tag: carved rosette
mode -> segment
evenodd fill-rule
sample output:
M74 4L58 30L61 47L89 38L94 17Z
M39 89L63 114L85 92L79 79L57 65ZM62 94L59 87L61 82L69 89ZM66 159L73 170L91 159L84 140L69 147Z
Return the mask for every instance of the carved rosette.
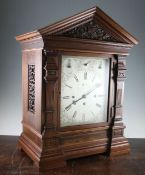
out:
M60 34L59 35L61 36L75 38L83 39L87 39L103 41L117 42L118 40L110 34L107 32L100 26L94 21L90 21L84 24L74 28L71 30L64 32L63 32Z

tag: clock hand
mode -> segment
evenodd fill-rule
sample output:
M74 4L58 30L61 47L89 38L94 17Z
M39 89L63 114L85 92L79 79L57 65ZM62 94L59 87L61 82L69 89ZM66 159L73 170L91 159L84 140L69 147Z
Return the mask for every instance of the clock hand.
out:
M85 94L83 94L80 98L74 101L73 100L73 104L81 100L81 99L86 98Z
M65 110L67 110L67 111L71 108L72 104L72 103L66 107L65 106Z
M86 96L90 94L92 92L97 88L101 85L100 84L96 84L96 86L94 87L86 93L82 95L79 99L75 100L69 105L65 108L67 111L71 108L72 105L77 103L79 101L84 98L86 98Z
M90 94L92 92L97 88L101 85L100 84L96 84L96 86L94 87L86 93L84 94L78 99L74 101L75 103L79 101L84 98L86 98L86 96ZM72 104L73 104L73 103L72 102Z
M71 104L70 104L66 107L64 108L68 111L74 103L75 105L76 103L77 102L83 98L86 98L82 95L83 96L76 100L73 100Z
M83 95L86 96L90 94L92 92L97 88L102 85L98 83L99 84L94 85L96 86L94 87L88 91L88 92Z
M68 111L70 109L73 104L75 104L82 99L86 97L85 95L82 95L79 99L72 101L72 103L66 107L64 108Z
M98 87L96 87L90 90L86 93L83 95L87 96L88 95L96 89Z

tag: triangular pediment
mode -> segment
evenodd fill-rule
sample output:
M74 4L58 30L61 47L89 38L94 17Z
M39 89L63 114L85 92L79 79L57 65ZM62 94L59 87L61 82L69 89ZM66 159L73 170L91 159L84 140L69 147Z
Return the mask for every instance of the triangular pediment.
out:
M102 41L108 42L119 43L129 44L133 45L138 43L138 41L130 34L123 28L112 19L100 9L98 7L94 7L90 9L73 16L65 19L59 22L57 22L51 25L49 25L36 31L22 35L16 37L17 40L21 41L29 39L43 37L41 38L46 38L50 36L54 36L70 38L77 38L85 40L85 39L89 40Z
M115 37L108 32L103 29L104 28L98 25L100 24L98 24L97 24L94 20L90 21L86 23L79 26L75 27L70 30L57 34L55 34L60 36L72 38L86 39L102 41L117 42L122 42L122 41L118 39L120 38Z
M137 40L124 29L107 15L100 9L97 7L95 7L78 14L68 18L56 23L43 28L38 31L44 36L51 36L49 35L66 37L72 38L76 38L93 40L104 41L120 43L131 44L137 44Z

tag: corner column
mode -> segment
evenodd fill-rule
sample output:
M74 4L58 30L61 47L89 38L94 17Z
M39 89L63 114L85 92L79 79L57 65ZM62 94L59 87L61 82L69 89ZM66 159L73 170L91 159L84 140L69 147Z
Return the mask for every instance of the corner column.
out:
M62 167L66 166L66 161L65 161L61 145L61 141L58 134L58 126L57 119L58 121L59 95L59 68L60 70L59 61L59 57L57 53L50 52L45 50L44 53L44 64L43 68L44 72L43 78L45 95L45 102L44 109L45 113L44 120L44 125L42 131L42 139L43 141L42 152L39 166L41 170Z
M124 132L125 126L122 121L123 115L123 105L124 89L124 85L126 77L125 72L126 74L126 61L125 56L117 56L117 61L115 65L114 66L114 70L116 86L115 93L116 93L115 97L114 114L112 128L112 135L111 150L110 155L119 155L121 154L130 152L130 146L127 139L124 136Z

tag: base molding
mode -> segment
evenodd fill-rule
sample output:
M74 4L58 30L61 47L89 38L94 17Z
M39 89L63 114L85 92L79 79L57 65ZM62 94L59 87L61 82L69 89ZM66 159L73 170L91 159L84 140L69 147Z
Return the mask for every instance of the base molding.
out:
M40 160L41 152L41 148L40 148L33 142L24 134L23 135L23 132L19 138L18 144L18 148L22 150L35 162L39 162Z
M119 137L121 138L114 138L112 141L111 147L111 151L110 156L116 156L120 155L127 154L130 152L130 145L127 138L123 137Z
M90 146L86 144L84 147L78 147L74 145L73 150L72 147L66 147L60 143L55 147L44 147L46 146L39 147L32 141L31 141L29 137L23 133L22 134L19 139L18 147L24 151L34 162L35 166L42 171L43 171L56 168L65 167L67 164L67 160L79 157L82 157L90 155L96 155L101 153L105 156L106 156L107 144L107 139L96 141L98 142L90 142ZM124 137L118 137L112 139L110 154L110 158L114 156L130 153L130 146L127 139Z
M48 150L48 151L43 149L43 146L42 148L38 147L35 143L30 140L30 138L23 133L22 133L20 137L19 136L18 146L17 144L18 149L23 150L33 161L35 166L42 171L51 169L58 168L66 166L66 160L62 154L61 155L61 150L59 149Z

